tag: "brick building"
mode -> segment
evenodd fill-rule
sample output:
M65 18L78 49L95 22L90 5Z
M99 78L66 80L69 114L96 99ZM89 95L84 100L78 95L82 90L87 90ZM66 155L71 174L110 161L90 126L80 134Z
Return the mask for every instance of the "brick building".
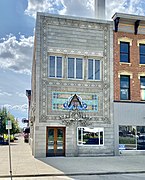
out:
M115 129L117 134L119 133L119 138L117 135L116 141L116 148L118 147L118 143L125 145L124 149L129 150L135 150L145 149L145 147L140 147L138 139L144 137L142 136L145 132L145 17L133 15L117 13L113 16L114 26L114 33L113 37L114 37L113 43L114 47L114 120L116 127Z

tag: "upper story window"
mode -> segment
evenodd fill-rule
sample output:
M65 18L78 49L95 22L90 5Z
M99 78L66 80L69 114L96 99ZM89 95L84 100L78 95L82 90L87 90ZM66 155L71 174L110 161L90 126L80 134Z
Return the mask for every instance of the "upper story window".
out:
M83 62L82 58L78 58L68 57L68 67L67 72L68 72L67 76L68 78L79 79L83 79Z
M145 44L139 44L140 56L140 64L145 64Z
M60 78L62 78L62 57L58 56L49 56L49 77Z
M129 63L130 61L130 51L129 46L130 48L129 42L120 42L120 62L122 62Z
M121 75L120 78L120 100L130 100L130 76L125 75Z
M100 78L100 60L90 59L88 59L88 79L91 80L100 80L101 76Z
M145 76L141 76L140 79L140 90L141 96L141 100L145 100Z

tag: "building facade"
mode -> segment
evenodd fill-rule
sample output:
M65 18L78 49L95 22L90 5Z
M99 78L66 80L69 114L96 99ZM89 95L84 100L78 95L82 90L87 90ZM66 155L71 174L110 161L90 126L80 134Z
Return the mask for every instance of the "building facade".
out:
M138 153L137 150L145 150L145 135L144 137L145 129L145 17L133 15L117 13L113 16L114 26L114 36L113 34L114 40L113 42L114 46L114 79L114 114L115 130L117 135L119 131L119 135L116 136L116 149L120 145L120 150L126 150ZM123 151L123 153L127 153L127 151Z
M88 156L111 155L115 155L114 136L113 107L113 25L111 21L63 16L43 13L37 13L33 59L32 76L32 87L30 117L31 132L30 139L30 143L32 148L32 152L35 157L58 156Z

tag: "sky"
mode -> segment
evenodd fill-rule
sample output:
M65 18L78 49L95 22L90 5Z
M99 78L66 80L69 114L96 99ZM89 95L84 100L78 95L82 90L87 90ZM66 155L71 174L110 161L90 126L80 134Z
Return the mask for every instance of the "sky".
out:
M0 0L0 108L6 107L9 112L19 121L20 127L27 126L20 121L24 118L28 119L28 100L26 96L26 90L31 90L31 71L32 67L33 47L35 27L36 17L36 12L44 12L54 14L67 15L72 16L94 18L94 0ZM110 21L115 12L132 14L139 15L145 15L145 0L106 0L106 18Z

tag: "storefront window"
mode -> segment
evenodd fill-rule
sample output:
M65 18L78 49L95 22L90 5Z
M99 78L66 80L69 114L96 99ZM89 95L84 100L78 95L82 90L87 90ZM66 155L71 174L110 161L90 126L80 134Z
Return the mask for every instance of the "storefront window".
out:
M145 126L119 126L119 149L122 150L145 150Z
M78 130L78 145L103 145L104 143L104 129L102 128L93 128L83 127L79 127Z

